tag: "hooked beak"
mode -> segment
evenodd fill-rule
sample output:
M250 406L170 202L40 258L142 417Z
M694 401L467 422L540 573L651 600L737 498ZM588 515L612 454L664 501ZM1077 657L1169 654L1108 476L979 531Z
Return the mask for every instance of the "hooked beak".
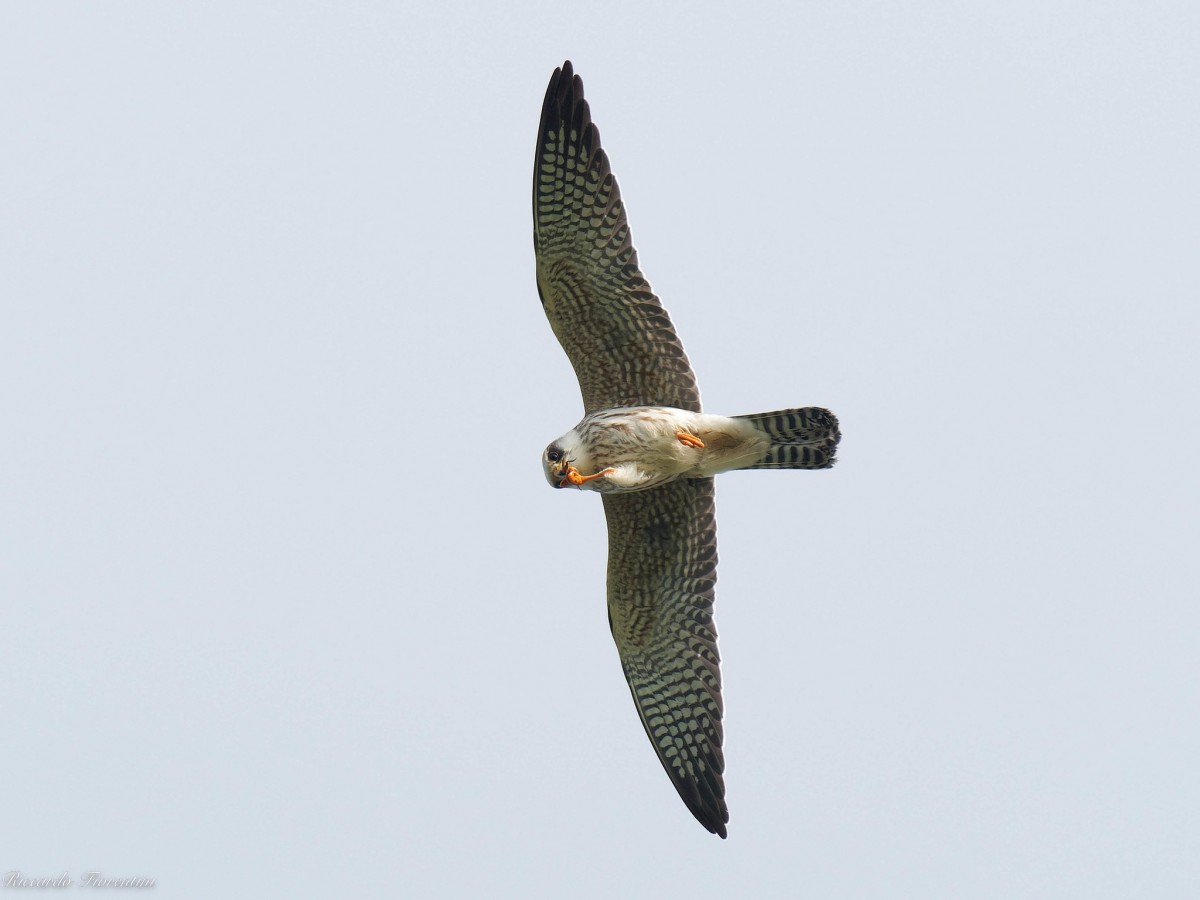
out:
M567 487L569 483L568 479L568 475L570 467L569 460L565 460L554 466L553 475L557 483L555 487L560 488Z

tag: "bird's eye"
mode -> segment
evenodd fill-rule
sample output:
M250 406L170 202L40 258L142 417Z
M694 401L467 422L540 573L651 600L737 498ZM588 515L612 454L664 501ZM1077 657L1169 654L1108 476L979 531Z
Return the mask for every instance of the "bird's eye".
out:
M552 448L547 451L547 458L551 463L556 463L562 459L562 452L556 448Z

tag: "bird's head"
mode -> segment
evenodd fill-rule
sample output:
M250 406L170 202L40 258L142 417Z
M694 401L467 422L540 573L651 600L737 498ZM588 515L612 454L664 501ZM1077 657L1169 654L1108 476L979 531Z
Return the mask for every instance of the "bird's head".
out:
M566 487L571 484L567 479L569 469L580 464L578 456L579 444L579 435L573 430L550 444L544 452L542 461L545 475L550 485L557 488Z

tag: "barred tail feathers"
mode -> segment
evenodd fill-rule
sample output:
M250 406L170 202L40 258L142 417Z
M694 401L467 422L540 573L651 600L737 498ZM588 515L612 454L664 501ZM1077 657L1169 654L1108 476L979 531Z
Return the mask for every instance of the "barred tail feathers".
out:
M836 416L827 409L807 407L733 417L748 421L771 438L772 444L766 455L757 463L743 467L747 469L823 469L831 467L835 462L835 453L841 436Z

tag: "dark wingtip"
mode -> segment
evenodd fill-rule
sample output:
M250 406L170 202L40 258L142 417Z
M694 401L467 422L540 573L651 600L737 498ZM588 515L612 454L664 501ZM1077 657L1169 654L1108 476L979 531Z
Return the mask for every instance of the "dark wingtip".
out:
M723 806L720 810L695 808L689 804L689 810L701 825L708 831L724 840L727 839L727 831L728 813Z
M729 814L725 801L723 783L718 775L715 780L708 784L696 782L680 781L672 777L672 782L688 809L699 823L710 832L726 840Z
M722 802L719 810L705 810L691 809L692 813L705 828L722 839L727 839L727 823L729 818L727 810Z
M582 79L574 73L573 66L570 60L565 60L561 67L555 69L549 82L544 103L543 116L544 121L549 118L546 114L552 108L560 112L569 111L573 103L567 102L569 97L572 100L583 100L583 88Z
M570 60L565 60L562 66L555 69L549 81L542 107L537 147L535 157L533 186L534 230L534 242L537 247L537 201L541 159L547 135L565 129L573 131L576 152L588 159L594 155L598 173L602 177L609 172L607 159L600 148L599 132L591 121L590 108L585 98L582 79L575 74ZM615 183L612 187L612 198L614 202L620 197ZM636 265L636 256L630 261Z

